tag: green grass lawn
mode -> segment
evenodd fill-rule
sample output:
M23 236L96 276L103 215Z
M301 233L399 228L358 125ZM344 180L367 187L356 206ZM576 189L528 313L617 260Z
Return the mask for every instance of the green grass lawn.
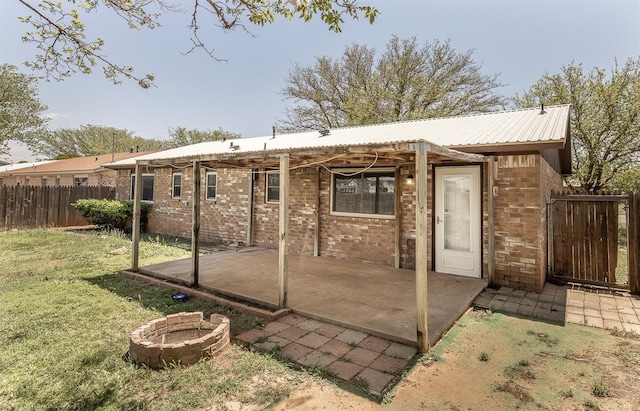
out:
M119 275L116 271L130 267L131 240L118 233L75 233L58 230L0 232L0 410L78 410L101 409L124 410L149 410L224 409L227 402L259 404L264 405L286 394L304 377L271 357L234 347L224 356L188 367L175 367L157 371L134 365L123 359L128 349L130 332L150 320L181 311L203 311L207 317L215 311L231 317L232 335L260 325L260 320L202 300L192 299L184 303L172 302L171 291L142 284ZM140 243L140 265L146 265L189 256L189 252L153 240ZM122 247L128 248L124 255L112 255L110 251Z
M616 273L616 284L628 284L628 270L629 272L628 263L628 250L624 248L619 248L618 251Z

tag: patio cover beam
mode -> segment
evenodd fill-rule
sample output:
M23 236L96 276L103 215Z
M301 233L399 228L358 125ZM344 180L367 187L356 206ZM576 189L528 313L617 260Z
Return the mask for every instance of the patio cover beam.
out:
M441 155L450 158L467 162L483 162L487 161L487 157L480 154L466 153L441 146L425 141L428 147L428 151L432 153Z
M392 153L400 154L405 153L414 153L417 144L424 143L428 144L428 151L440 157L467 162L487 162L487 157L480 154L467 153L451 149L426 141L421 140L407 143L379 144L325 147L290 148L286 150L292 162L299 166L310 165L317 165L317 158L326 157L327 161L332 159L347 158L354 155L379 155L383 157ZM277 166L279 158L283 151L266 150L259 152L237 152L208 154L168 159L137 160L143 165L156 166L162 166L191 163L195 158L203 162L218 163L225 167L236 166L240 168L258 168L262 165L268 167Z

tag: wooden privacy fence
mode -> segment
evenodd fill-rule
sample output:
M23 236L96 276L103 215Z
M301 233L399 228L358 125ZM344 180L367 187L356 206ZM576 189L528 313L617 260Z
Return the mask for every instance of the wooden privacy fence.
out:
M640 254L640 194L636 193L629 196L605 195L570 195L553 193L548 208L548 273L550 277L593 284L629 288L633 293L640 291L638 286Z
M64 227L80 225L86 225L87 223L78 210L70 205L80 199L90 198L101 199L114 199L115 191L112 187L104 186L0 186L0 230L51 227Z

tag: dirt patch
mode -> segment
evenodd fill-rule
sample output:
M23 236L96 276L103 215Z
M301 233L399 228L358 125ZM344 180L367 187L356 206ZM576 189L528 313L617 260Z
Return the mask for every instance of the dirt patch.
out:
M445 338L423 357L381 404L374 403L337 387L317 381L307 381L290 395L270 409L277 410L315 410L328 409L389 410L427 409L448 410L537 410L541 409L562 410L635 410L640 402L640 391L630 388L640 386L640 340L633 335L615 334L607 330L570 324L561 326L494 313L472 312L462 318L450 331Z

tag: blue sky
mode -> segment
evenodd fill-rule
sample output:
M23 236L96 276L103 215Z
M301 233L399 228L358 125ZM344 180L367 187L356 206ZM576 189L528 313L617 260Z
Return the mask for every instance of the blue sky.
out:
M106 40L104 53L117 62L134 66L140 74L151 72L156 75L158 87L144 90L131 81L116 86L103 77L100 69L91 75L76 75L62 82L40 83L40 100L49 107L50 128L69 127L91 124L124 128L146 138L166 138L169 128L179 126L196 129L225 129L247 137L271 134L271 127L282 114L286 104L280 93L289 70L296 64L312 65L315 57L323 55L338 58L349 43L366 44L382 52L392 34L404 38L416 35L420 42L449 39L459 53L473 48L473 59L482 65L484 73L500 73L499 80L506 85L499 92L510 97L525 90L546 72L558 72L562 64L583 63L585 68L613 66L614 58L623 63L627 58L640 56L640 0L453 0L443 1L393 0L360 0L362 4L372 4L382 12L373 26L365 21L346 21L340 34L329 32L319 18L310 23L278 19L274 25L249 27L256 38L241 30L225 33L218 29L210 29L204 37L217 56L228 62L216 62L202 52L183 55L190 47L189 13L161 16L162 27L149 31L131 31L121 21L105 12L84 19L92 32ZM28 14L18 1L1 0L0 5L0 63L11 63L28 72L21 64L34 54L34 47L20 42L26 27L18 22L17 16ZM193 2L184 0L183 7L187 10Z

